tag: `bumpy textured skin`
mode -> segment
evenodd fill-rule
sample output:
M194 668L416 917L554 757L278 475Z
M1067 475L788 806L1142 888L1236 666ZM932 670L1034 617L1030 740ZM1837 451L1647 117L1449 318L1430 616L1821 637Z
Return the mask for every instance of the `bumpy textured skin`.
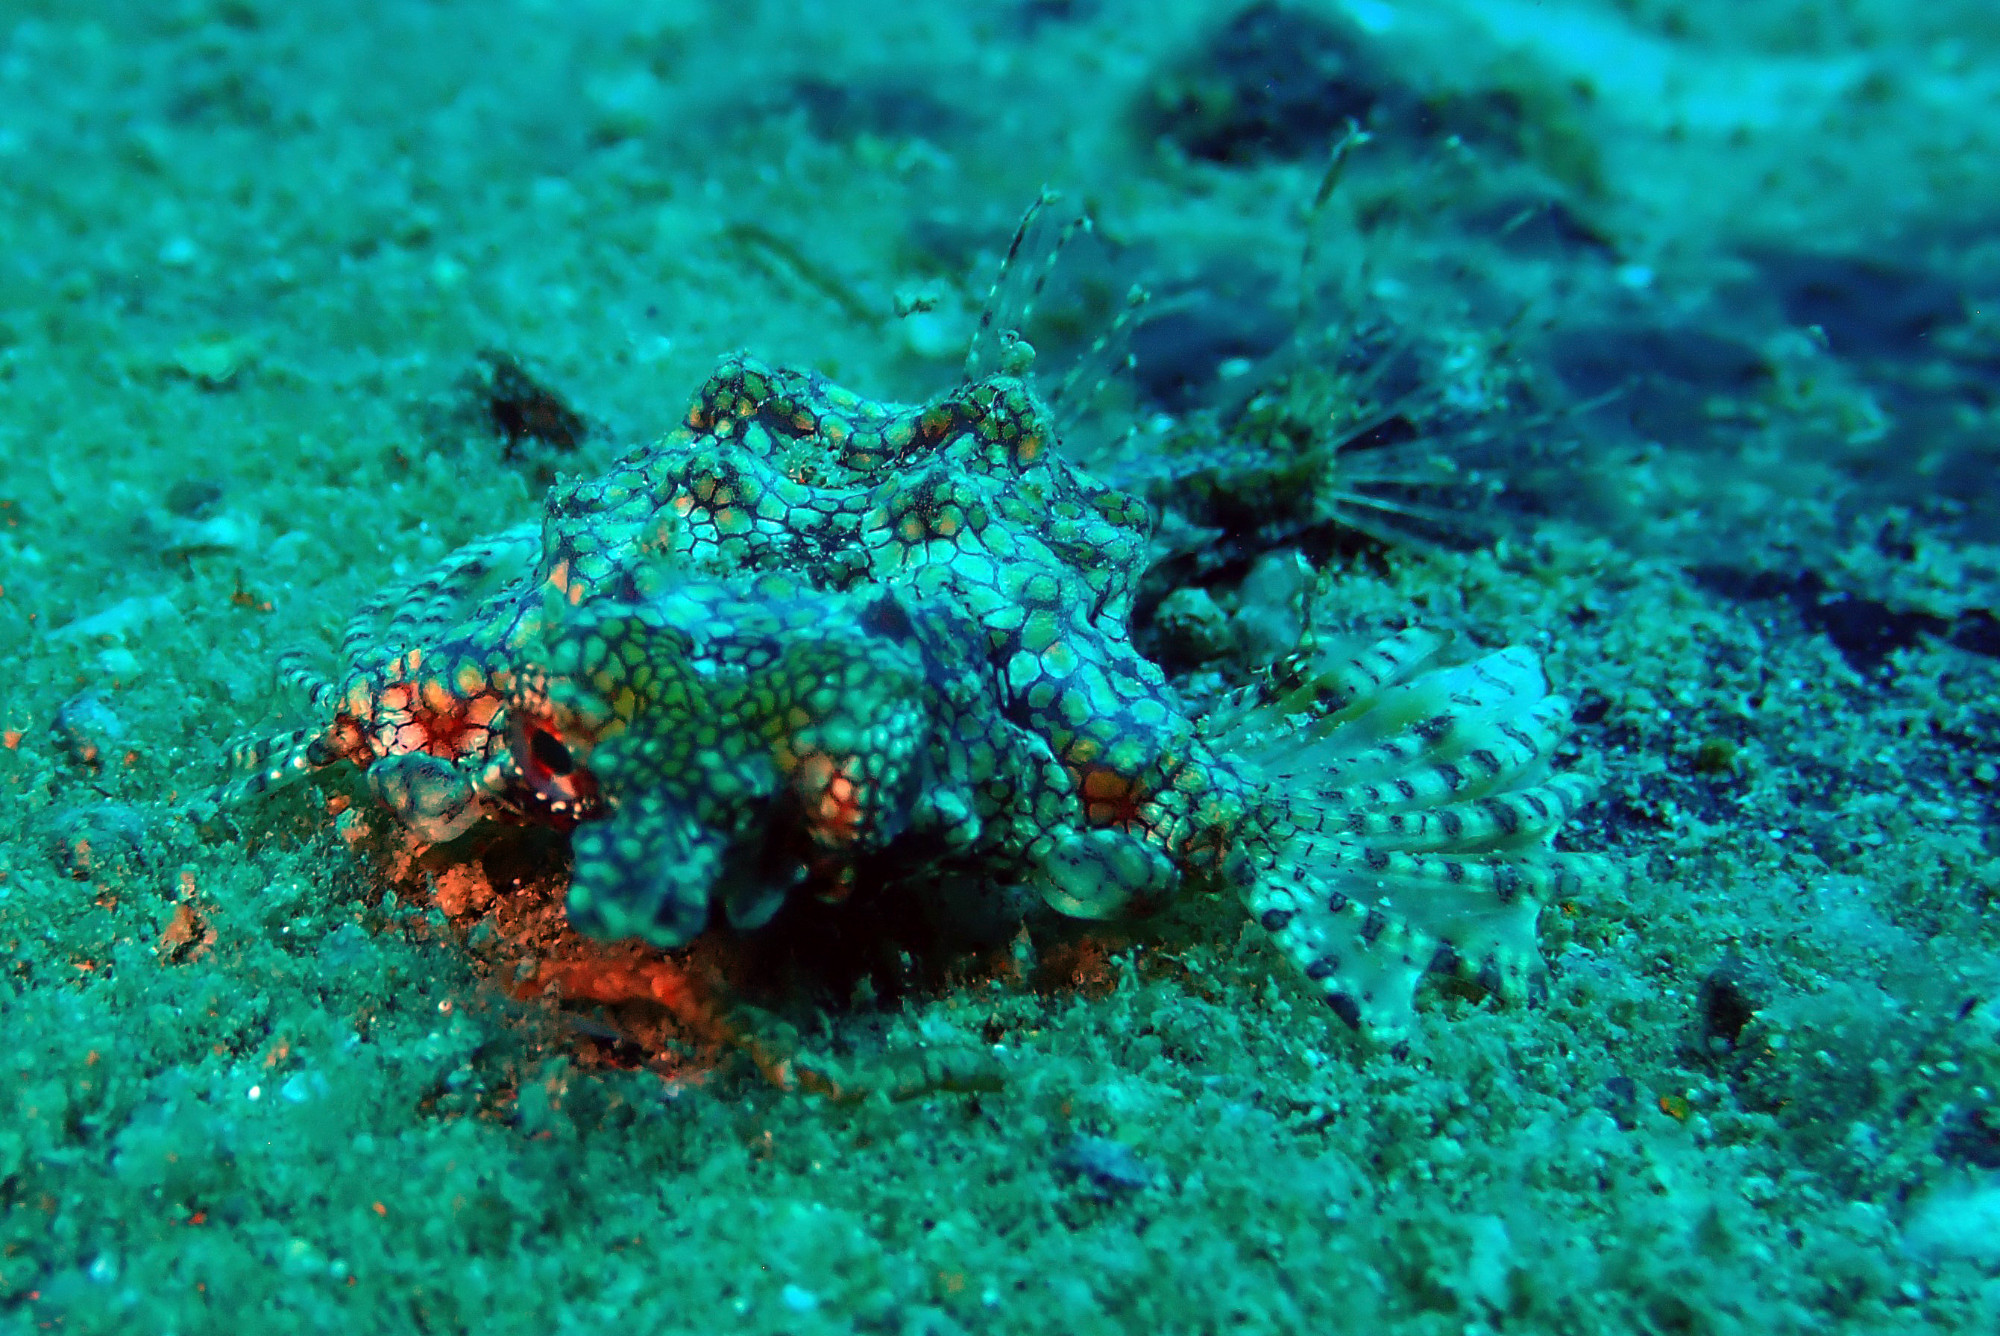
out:
M1520 993L1535 963L1534 924L1540 905L1602 872L1597 863L1547 848L1556 828L1588 794L1581 780L1546 773L1568 714L1522 650L1437 669L1438 638L1412 631L1353 656L1308 646L1198 725L1128 638L1127 620L1149 533L1145 507L1063 462L1048 414L1022 380L989 376L914 407L872 404L809 373L771 368L740 355L724 359L674 433L621 459L606 476L552 490L541 522L466 547L421 581L378 598L350 626L339 683L287 666L323 716L317 725L249 748L233 799L342 761L365 767L371 791L423 840L446 841L486 816L575 827L570 920L589 934L676 947L700 932L718 907L736 927L758 927L799 891L837 900L861 879L900 880L942 898L1027 886L1064 913L1091 918L1147 911L1189 885L1232 888L1347 1021L1386 1037L1406 1030L1416 981L1432 967L1478 970L1502 993Z

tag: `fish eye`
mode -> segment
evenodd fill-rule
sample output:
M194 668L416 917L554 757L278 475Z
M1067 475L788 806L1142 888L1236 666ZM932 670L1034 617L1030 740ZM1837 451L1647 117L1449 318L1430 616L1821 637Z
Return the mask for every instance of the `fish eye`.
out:
M587 767L591 753L589 733L574 734L575 746L546 717L526 716L515 720L510 739L518 777L538 797L541 811L561 823L587 819L598 812L600 799L596 778Z
M552 777L561 778L570 775L576 768L574 759L570 751L553 732L542 728L531 729L529 747L531 759Z

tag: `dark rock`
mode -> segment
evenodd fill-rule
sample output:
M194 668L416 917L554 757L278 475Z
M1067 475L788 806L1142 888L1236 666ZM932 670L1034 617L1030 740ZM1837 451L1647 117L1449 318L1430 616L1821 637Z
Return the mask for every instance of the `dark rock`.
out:
M1893 609L1882 601L1831 591L1812 603L1806 619L1825 634L1851 664L1866 671L1880 667L1892 653L1915 646L1926 635L1940 635L1949 630L1950 622L1934 614Z
M1693 567L1691 574L1696 584L1720 596L1739 601L1790 600L1801 597L1814 598L1824 590L1824 582L1819 577L1808 574L1795 575L1778 572L1717 565Z
M590 433L589 423L555 392L538 382L513 355L498 350L480 353L481 368L473 378L486 422L505 445L504 458L515 460L522 445L533 442L564 453L575 450Z
M1642 318L1627 322L1607 322L1555 330L1544 344L1549 363L1564 387L1580 401L1600 401L1590 415L1595 424L1617 430L1620 424L1641 439L1697 448L1723 434L1733 434L1735 415L1715 413L1716 404L1761 397L1772 376L1772 367L1754 347L1742 341L1685 323L1650 323Z
M1703 1041L1711 1051L1726 1051L1734 1047L1746 1026L1760 1010L1769 1005L1776 991L1776 980L1766 969L1732 953L1725 955L1699 984L1697 1004Z
M1154 614L1153 625L1166 656L1173 663L1190 665L1208 662L1226 655L1235 646L1236 638L1228 616L1214 601L1207 591L1199 587L1184 587L1174 591L1161 601Z
M1365 125L1392 89L1356 31L1309 11L1275 3L1256 3L1242 10L1209 37L1198 54L1156 80L1142 118L1153 133L1174 143L1192 158L1228 163L1311 156L1324 152L1350 119Z
M1610 697L1601 691L1591 688L1587 688L1580 692L1572 712L1572 719L1577 725L1585 727L1593 726L1603 721L1609 713L1611 702Z
M1609 1078L1605 1083L1598 1100L1599 1107L1605 1110L1622 1130L1631 1131L1638 1126L1638 1088L1636 1082L1629 1076L1620 1075Z
M1969 1165L1982 1170L2000 1170L2000 1111L1989 1107L1965 1108L1956 1106L1947 1110L1940 1123L1936 1145L1937 1154L1948 1162Z

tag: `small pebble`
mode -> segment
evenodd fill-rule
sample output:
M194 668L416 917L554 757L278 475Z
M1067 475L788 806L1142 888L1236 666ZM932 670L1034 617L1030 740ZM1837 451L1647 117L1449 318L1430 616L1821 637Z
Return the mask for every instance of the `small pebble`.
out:
M51 856L58 868L73 879L86 880L120 864L145 865L146 820L138 808L125 804L107 803L61 809L50 821Z
M1073 1136L1057 1161L1058 1167L1079 1179L1087 1181L1101 1195L1109 1196L1132 1191L1152 1185L1155 1176L1128 1145L1109 1138L1080 1134Z
M101 767L107 755L113 752L126 733L124 725L97 690L85 690L70 698L59 707L51 726L51 731L73 761L93 769Z

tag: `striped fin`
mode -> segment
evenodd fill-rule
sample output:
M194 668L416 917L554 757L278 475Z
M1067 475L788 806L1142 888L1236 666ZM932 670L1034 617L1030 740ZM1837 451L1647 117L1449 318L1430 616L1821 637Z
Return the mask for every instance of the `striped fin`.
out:
M1245 896L1252 915L1345 1023L1378 1041L1394 1042L1414 1028L1414 993L1436 950L1428 936L1348 895L1335 892L1310 872L1298 871L1289 876L1259 880Z
M1278 740L1305 734L1319 739L1362 711L1380 692L1418 672L1445 644L1444 636L1414 627L1346 657L1311 648L1303 649L1274 664L1265 680L1231 692L1206 713L1202 731L1222 749L1269 748Z
M1265 876L1244 895L1255 918L1348 1023L1379 1042L1403 1037L1413 1024L1415 991L1426 973L1443 972L1473 976L1506 1000L1520 1001L1541 964L1536 945L1536 924L1542 905L1614 880L1615 870L1606 860L1562 853L1536 853L1500 858L1471 858L1390 852L1344 841L1295 848L1290 872Z
M1547 770L1547 759L1564 736L1569 718L1568 702L1557 696L1536 702L1525 716L1507 723L1476 721L1470 726L1460 717L1439 716L1347 763L1332 766L1327 778L1341 782L1340 787L1321 790L1328 806L1351 810L1393 811L1471 801L1511 789Z
M487 577L496 571L517 572L521 559L539 553L540 521L517 525L498 534L467 543L413 579L388 588L364 604L347 623L342 636L342 654L350 662L392 658L410 646L434 642L459 625L484 594Z
M1236 707L1238 716L1211 730L1219 746L1230 747L1257 764L1270 779L1299 782L1331 797L1336 786L1355 790L1352 801L1376 806L1464 800L1532 780L1567 729L1568 704L1550 694L1538 664L1526 650L1506 650L1458 667L1427 672L1332 714L1284 714ZM1409 793L1403 783L1442 765L1448 767Z
M333 680L310 665L308 652L298 648L291 648L280 652L277 659L276 674L280 685L299 691L315 710L324 710L338 695L338 686Z
M1272 677L1282 691L1271 699L1273 704L1291 713L1310 713L1323 719L1338 720L1368 709L1381 693L1410 679L1443 649L1448 639L1440 633L1419 627L1406 629L1345 657L1319 650L1304 650L1275 667Z
M341 760L327 743L325 729L307 727L231 747L226 767L240 776L212 788L187 805L191 811L212 811L235 807L290 784Z
M1330 899L1346 895L1386 909L1438 944L1449 947L1458 968L1498 966L1497 992L1511 1001L1523 997L1528 974L1539 965L1534 929L1542 904L1579 893L1584 885L1578 871L1559 854L1533 854L1487 859L1389 852L1365 846L1347 846L1324 874L1330 886Z
M1594 792L1591 779L1574 773L1551 774L1551 761L1571 722L1568 701L1551 694L1536 655L1516 646L1452 667L1431 667L1443 641L1430 633L1406 632L1368 653L1312 674L1288 665L1294 685L1278 706L1237 703L1227 731L1266 784L1256 830L1270 860L1243 890L1251 911L1344 1019L1378 1040L1403 1035L1414 1022L1414 991L1429 972L1467 973L1504 998L1521 998L1539 968L1535 926L1544 904L1615 882L1621 873L1611 862L1547 848L1555 833Z
M1548 697L1548 683L1533 652L1515 646L1454 667L1428 672L1393 687L1373 699L1355 716L1352 726L1356 738L1385 739L1413 732L1439 753L1449 753L1475 724L1510 722Z
M1414 810L1386 811L1358 807L1343 814L1315 798L1292 800L1285 807L1301 830L1337 835L1386 851L1467 854L1524 848L1544 843L1595 794L1596 783L1584 776L1566 772L1532 788Z

